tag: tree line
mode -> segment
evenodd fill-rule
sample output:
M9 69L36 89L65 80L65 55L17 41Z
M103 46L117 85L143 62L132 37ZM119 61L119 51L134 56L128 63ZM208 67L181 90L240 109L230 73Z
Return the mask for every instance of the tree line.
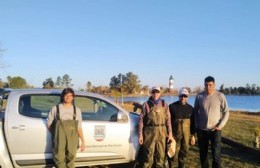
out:
M245 87L239 86L241 87L231 87L225 88L223 83L220 87L219 91L227 95L260 95L260 87L255 84L249 85L251 84L246 84L246 86Z
M26 80L22 77L18 76L13 77L9 76L7 76L7 82L4 82L1 78L0 81L0 88L10 88L15 89L30 88L34 88L34 86L28 84ZM42 88L46 89L59 88L71 87L73 86L71 83L72 79L68 76L70 75L65 74L65 75L61 77L59 76L57 77L56 82L53 81L51 77L43 81Z
M141 94L145 95L149 95L150 89L148 85L142 86L139 77L135 73L129 72L125 74L120 73L117 75L111 77L109 84L109 86L96 86L92 85L91 81L87 81L85 87L79 90L86 90L89 92L97 93L107 95L111 95L116 98L122 97L122 94L127 95L131 95L135 94L139 95ZM244 88L243 86L237 87L225 87L223 83L218 90L227 95L260 95L260 87L255 84L247 84ZM73 87L72 78L68 74L64 74L66 75L56 77L56 81L51 77L45 79L42 83L42 88L47 89L51 89L56 88L61 89L67 87ZM8 75L6 83L0 79L0 88L11 88L15 89L24 88L34 88L34 86L29 85L25 79L19 76L12 77ZM200 93L198 92L202 91L201 87L197 87L192 90L189 88L193 94ZM163 93L170 93L169 88L165 87L161 87ZM174 92L177 93L177 91Z
M80 89L82 90L86 90L90 92L107 94L113 91L121 93L123 92L129 94L137 93L138 92L143 89L145 90L149 90L148 86L141 87L140 81L138 76L131 72L129 72L125 74L120 73L116 76L111 77L110 81L109 86L96 86L92 85L90 81L87 82L85 88ZM46 79L42 82L42 88L47 89L51 89L56 88L61 89L67 87L73 87L72 78L67 74L66 74L62 76L58 76L54 81L52 77L50 77ZM4 80L0 79L0 88L11 88L15 89L26 88L34 88L34 86L29 85L27 81L22 77L18 76L10 77L12 76L7 76L7 81L2 81Z

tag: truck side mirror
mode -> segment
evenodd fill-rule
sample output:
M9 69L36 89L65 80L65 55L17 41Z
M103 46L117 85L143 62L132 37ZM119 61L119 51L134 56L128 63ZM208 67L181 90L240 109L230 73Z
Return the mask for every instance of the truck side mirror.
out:
M127 122L128 120L127 114L123 113L125 112L119 111L117 115L117 121L120 122Z

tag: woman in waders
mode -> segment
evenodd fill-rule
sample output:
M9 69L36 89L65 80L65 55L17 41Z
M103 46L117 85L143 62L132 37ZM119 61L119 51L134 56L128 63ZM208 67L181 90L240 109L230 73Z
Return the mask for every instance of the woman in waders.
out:
M48 116L47 123L47 128L51 131L52 135L53 143L53 159L56 167L61 168L74 168L74 161L76 156L78 144L78 138L80 138L81 142L80 148L82 152L85 148L85 144L83 135L82 130L82 121L81 110L73 104L73 100L75 95L73 90L70 88L66 88L62 91L61 98L61 103L55 106L53 106Z

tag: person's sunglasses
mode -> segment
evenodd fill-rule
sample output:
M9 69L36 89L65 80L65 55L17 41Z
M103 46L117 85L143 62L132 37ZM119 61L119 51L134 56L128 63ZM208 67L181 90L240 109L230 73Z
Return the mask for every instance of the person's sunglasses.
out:
M178 97L184 98L182 97L186 98L189 96L186 95L182 95Z
M161 92L157 90L155 90L151 92L154 93L152 94L159 93Z

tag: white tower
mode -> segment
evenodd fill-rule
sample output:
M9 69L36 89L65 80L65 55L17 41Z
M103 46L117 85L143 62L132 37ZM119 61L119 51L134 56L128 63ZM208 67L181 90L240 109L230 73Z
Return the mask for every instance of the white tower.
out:
M172 74L169 79L169 91L172 92L173 92L174 86L174 81L172 80L174 80L172 76Z

